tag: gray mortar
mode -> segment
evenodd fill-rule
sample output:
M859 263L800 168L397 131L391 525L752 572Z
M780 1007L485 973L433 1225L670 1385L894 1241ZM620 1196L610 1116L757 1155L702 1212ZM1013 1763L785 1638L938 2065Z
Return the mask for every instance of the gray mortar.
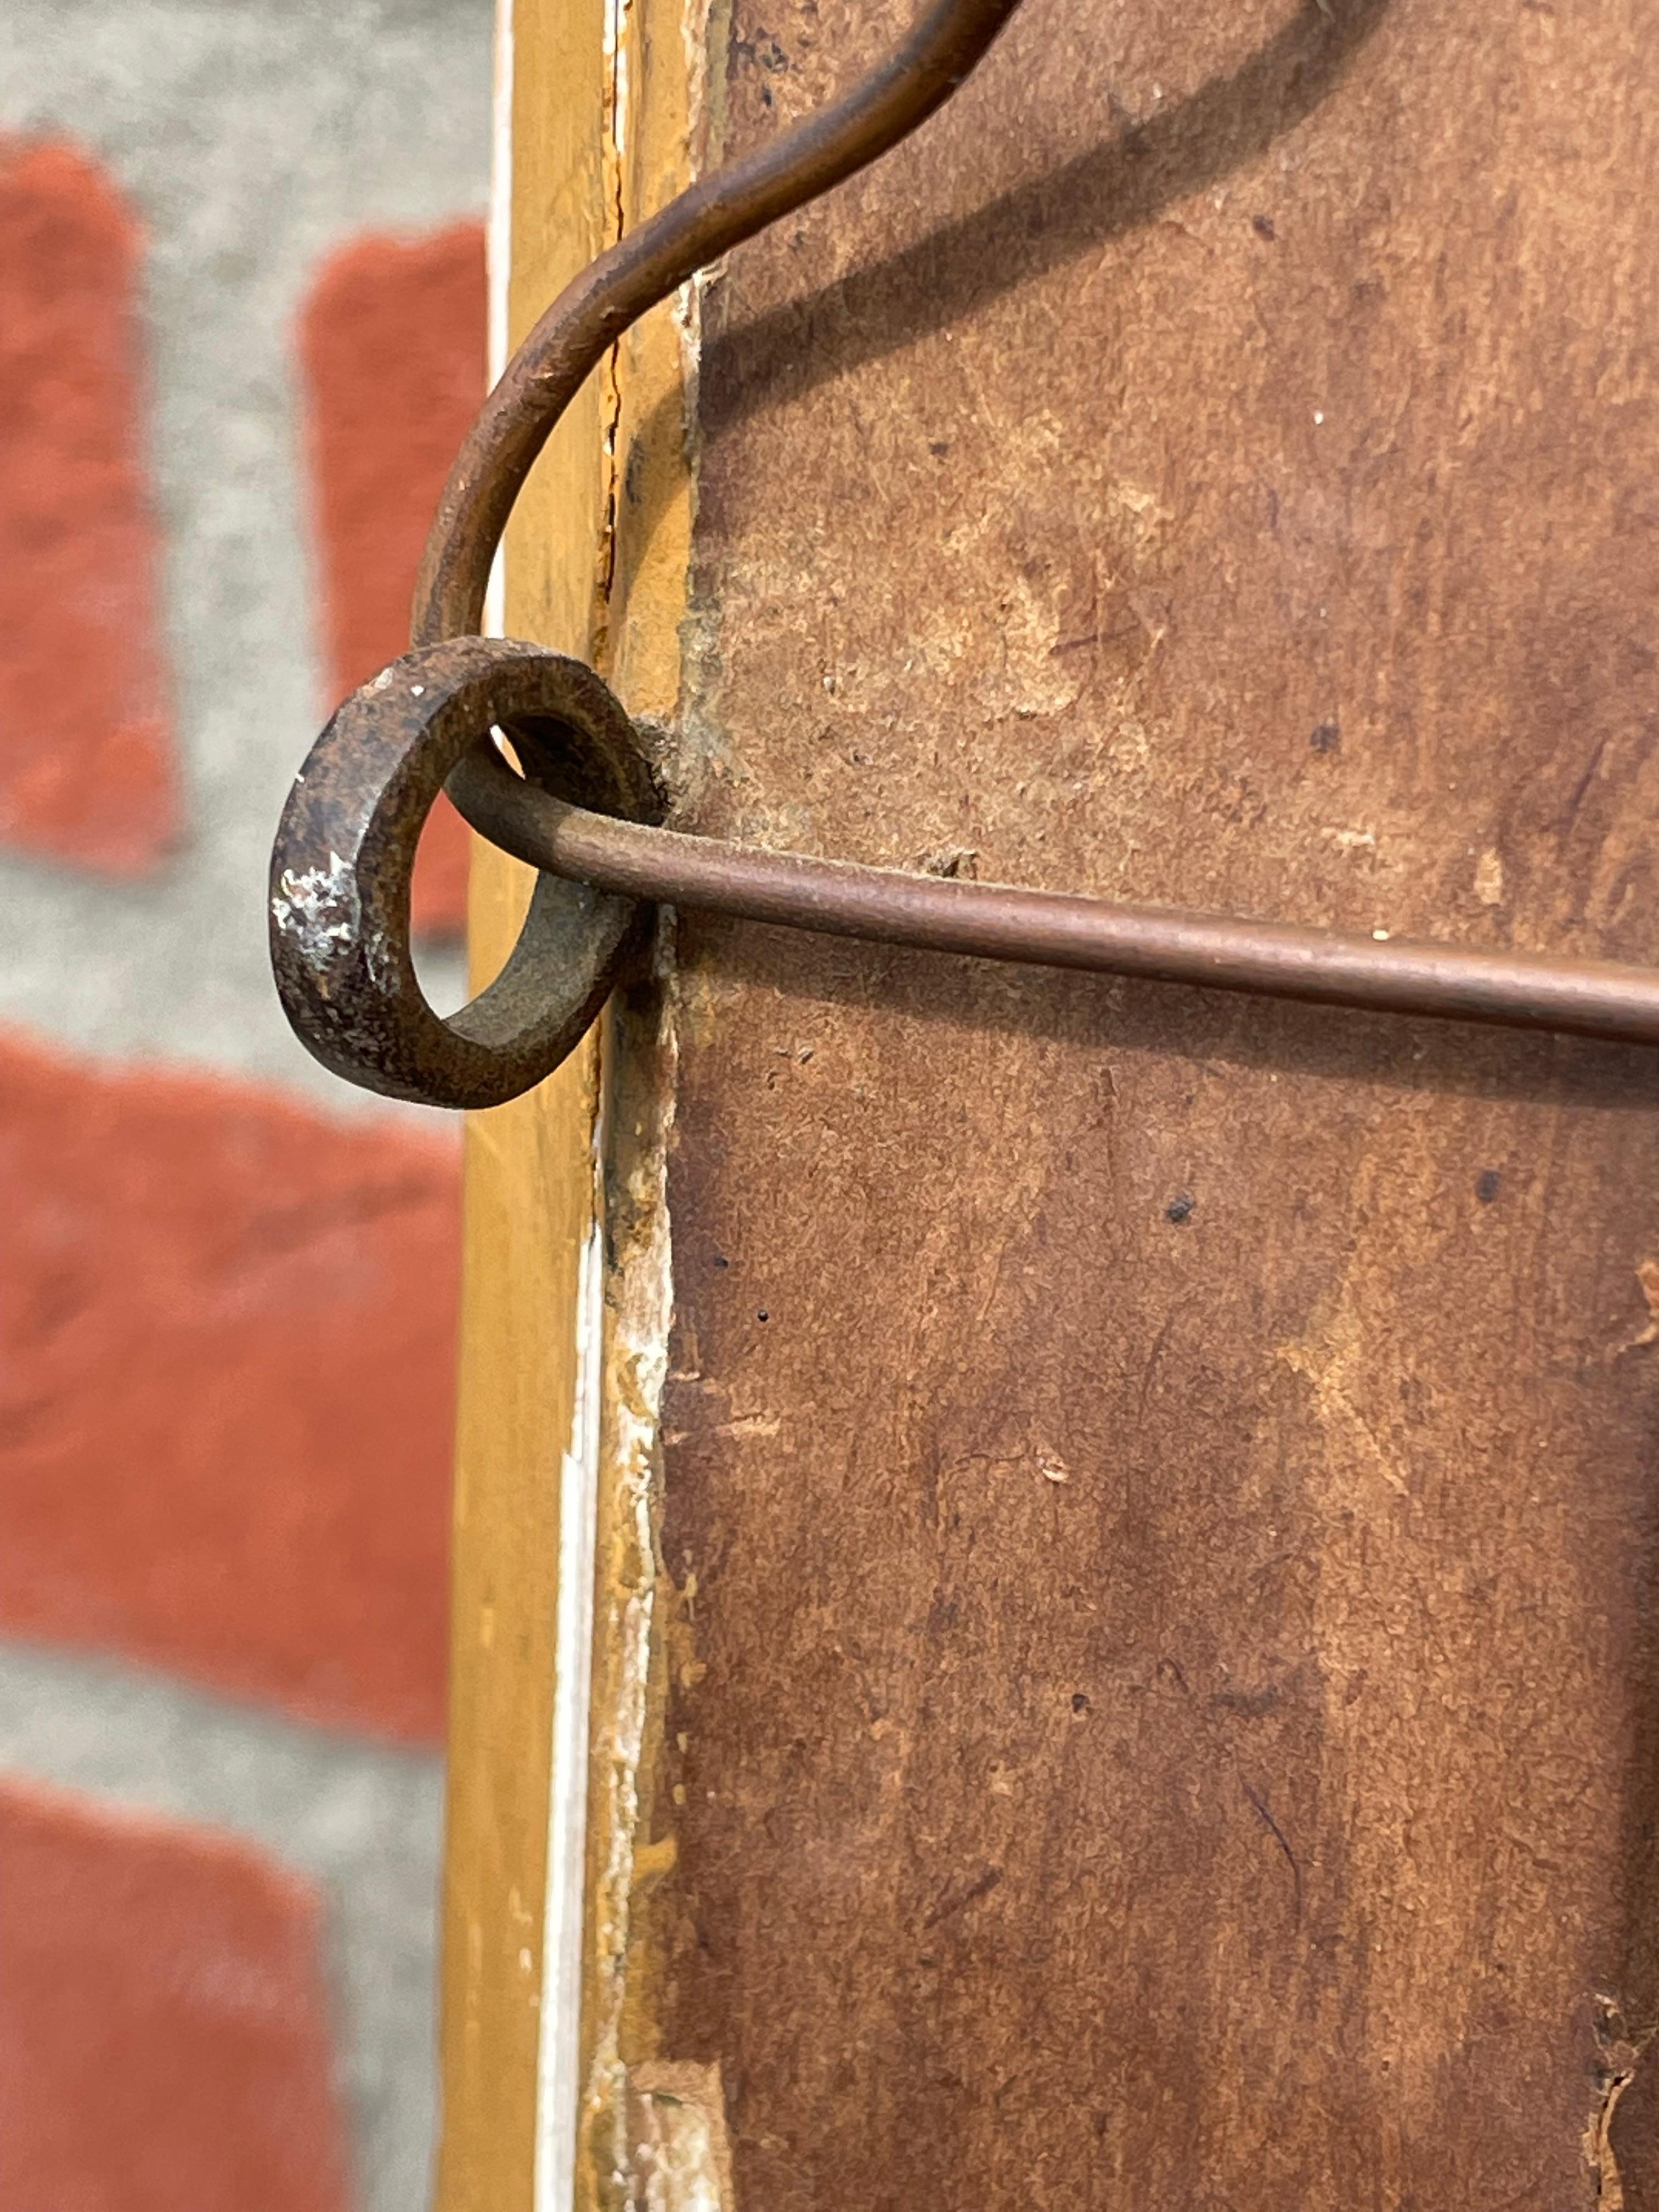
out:
M264 896L269 845L283 796L327 708L318 647L316 580L307 551L294 344L295 313L325 254L363 228L420 233L487 204L492 0L9 0L0 14L0 129L68 137L100 158L143 217L150 240L144 281L150 470L166 541L164 625L188 819L184 846L153 882L116 888L69 869L0 856L0 1017L88 1052L203 1065L279 1084L340 1113L369 1103L321 1072L291 1039L277 1009L265 963ZM439 963L434 990L453 1000L459 969Z

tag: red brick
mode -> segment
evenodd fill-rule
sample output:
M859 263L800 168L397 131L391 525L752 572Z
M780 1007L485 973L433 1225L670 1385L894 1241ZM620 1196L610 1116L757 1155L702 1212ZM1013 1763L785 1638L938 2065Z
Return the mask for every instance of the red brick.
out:
M327 2008L319 1957L319 1905L312 1891L244 1845L206 1831L110 1813L88 1802L9 1781L0 1784L0 2204L26 2212L345 2212L342 2129L331 2087Z
M410 600L422 549L447 472L486 389L487 293L483 227L465 221L421 240L367 234L337 252L322 268L301 317L300 341L306 393L307 443L324 580L332 696L341 697L408 647ZM459 818L441 799L431 818L417 860L412 904L416 928L453 933L464 924L468 838Z
M381 1121L336 1123L246 1085L151 1068L92 1066L0 1031L0 1627L65 1644L112 1649L311 1717L416 1740L437 1736L443 1717L447 1552L459 1222L459 1152L452 1135Z
M64 144L0 140L0 842L119 877L139 875L156 864L179 831L179 800L156 624L158 546L142 464L139 352L135 305L143 239L112 183L90 160Z

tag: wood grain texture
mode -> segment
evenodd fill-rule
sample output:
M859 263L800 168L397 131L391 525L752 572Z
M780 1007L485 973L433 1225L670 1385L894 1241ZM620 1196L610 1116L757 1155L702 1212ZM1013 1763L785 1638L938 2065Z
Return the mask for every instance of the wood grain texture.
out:
M442 2135L437 2197L440 2212L529 2212L533 2191L558 1566L558 1477L575 1409L577 1264L593 1214L592 1133L597 1100L597 1047L592 1043L526 1098L471 1119L468 1133L461 1364L454 1526L450 1736L442 1972ZM516 344L558 288L607 242L612 200L606 180L610 88L602 0L513 0L511 338ZM507 631L587 655L599 629L599 593L608 530L605 392L597 379L572 407L521 496L506 546ZM475 989L499 971L518 929L527 896L528 871L475 840L469 945Z
M673 1108L673 1049L659 978L647 973L616 997L606 1024L604 1194L606 1271L599 1425L582 2033L583 2094L575 2176L575 2212L597 2212L627 2197L673 2212L705 2172L720 2140L717 2106L694 2111L689 2093L671 2118L662 2081L706 2081L706 2069L630 2076L630 2062L656 2055L650 1899L666 1859L653 1841L658 1817L653 1796L664 1704L665 1601L672 1605L656 1540L659 1412L667 1354L672 1292L665 1158ZM654 311L623 337L612 366L612 528L601 665L615 690L647 726L672 724L680 693L690 569L692 484L686 394L699 313L691 290ZM618 81L625 96L616 183L623 230L633 228L690 181L696 96L692 68L702 42L702 0L630 0L620 28Z
M665 1413L661 1547L695 1643L674 1664L657 1788L656 1991L641 2055L721 2069L738 2204L757 2207L1628 2207L1659 2205L1659 2130L1644 2046L1655 2021L1654 1359L1639 1269L1659 1256L1659 1146L1651 1055L1091 980L1025 975L701 922L680 929L678 1121L670 1172L677 1320ZM1656 21L1644 0L1483 9L1454 0L1253 0L1199 10L1033 1L975 81L910 149L732 258L702 354L695 616L682 718L703 825L877 861L975 853L981 874L1238 911L1643 959L1657 950L1655 551ZM734 143L748 144L845 80L908 8L736 0L727 91Z

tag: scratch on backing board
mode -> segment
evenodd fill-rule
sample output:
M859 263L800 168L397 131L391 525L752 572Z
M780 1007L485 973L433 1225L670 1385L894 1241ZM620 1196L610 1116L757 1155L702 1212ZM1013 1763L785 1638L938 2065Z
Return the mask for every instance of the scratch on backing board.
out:
M1620 2001L1612 1995L1598 1992L1594 1999L1595 2039L1600 2063L1597 2070L1598 2094L1584 2134L1584 2155L1594 2176L1598 2212L1627 2212L1624 2184L1612 2139L1613 2122L1620 2100L1634 2079L1641 2061L1659 2027L1651 2027L1633 2033L1627 2028Z
M1618 1348L1620 1352L1643 1348L1659 1341L1659 1261L1650 1259L1640 1263L1634 1272L1647 1307L1648 1318L1644 1327Z

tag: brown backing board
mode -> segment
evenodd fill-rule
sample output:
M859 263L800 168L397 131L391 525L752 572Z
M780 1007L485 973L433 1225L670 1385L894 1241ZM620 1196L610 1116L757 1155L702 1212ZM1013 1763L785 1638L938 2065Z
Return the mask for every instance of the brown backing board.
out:
M686 920L672 1003L680 1067L668 1183L676 1309L660 1459L660 1555L681 1598L648 1819L653 1882L635 1915L631 2057L720 2067L739 2207L1314 2207L1659 2205L1659 2143L1640 2048L1652 2023L1654 1360L1638 1269L1659 1255L1656 1066L1651 1054L899 955ZM1655 246L1659 19L1639 0L1477 9L1468 0L1326 0L1187 9L1032 1L977 77L911 148L738 255L705 301L692 615L680 719L701 825L839 854L1270 915L1647 959L1656 945ZM726 88L732 143L748 144L844 82L908 11L829 0L736 0Z

